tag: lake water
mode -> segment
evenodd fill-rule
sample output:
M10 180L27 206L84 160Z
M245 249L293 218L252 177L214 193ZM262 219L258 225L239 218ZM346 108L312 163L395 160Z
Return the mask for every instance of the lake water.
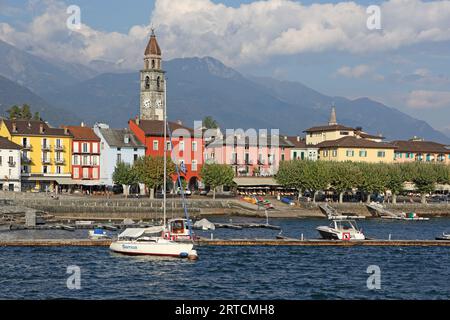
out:
M395 299L450 299L450 247L444 247L198 247L200 260L194 262L186 260L145 257L129 257L112 253L106 248L0 248L0 299L51 299L58 298L81 299ZM359 222L367 236L386 240L391 233L392 239L432 239L446 231L450 231L450 218L436 218L426 222L413 222L368 220ZM305 238L317 238L315 227L329 223L322 219L272 219L271 224L282 226L284 235L299 238L302 232ZM37 238L86 238L88 233L84 230L75 232L53 231L28 231L0 233L0 239ZM274 238L280 231L261 229L234 230L220 229L214 232L214 238ZM381 290L371 290L367 289L367 268L371 265L379 266L381 273ZM78 266L81 271L81 290L68 290L66 283L69 276L66 272L68 266ZM259 219L233 218L233 222L265 222ZM228 218L218 218L211 221L229 222ZM210 237L210 232L199 232L200 235Z

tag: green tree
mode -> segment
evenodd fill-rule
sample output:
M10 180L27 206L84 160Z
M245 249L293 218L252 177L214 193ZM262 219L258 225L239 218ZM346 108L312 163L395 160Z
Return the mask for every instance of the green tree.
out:
M130 164L122 162L121 162L116 165L113 175L113 180L115 184L118 184L123 186L124 193L125 197L128 196L130 186L138 182L136 171L134 169Z
M36 112L34 118L33 117L30 106L26 104L24 104L20 107L16 105L12 106L8 111L7 109L8 117L9 119L24 120L32 120L30 119L39 120L40 118L38 112ZM38 115L39 119L35 119Z
M337 163L332 163L332 167L330 167L330 180L331 188L335 190L339 195L339 203L343 203L343 197L344 193L351 190L361 184L361 172L359 166L354 163L350 162L335 162Z
M280 162L279 170L275 176L276 181L281 185L287 188L293 188L297 190L300 198L305 186L305 177L304 173L305 167L310 164L308 161L298 160L294 160L292 161L286 161Z
M403 191L404 187L404 184L406 180L406 176L409 174L405 171L403 171L403 168L407 169L397 164L391 164L386 166L388 172L386 184L386 188L390 190L392 194L392 203L395 204L397 203L397 197L399 193Z
M316 201L316 197L319 191L325 190L329 187L330 183L330 167L329 162L319 161L305 161L307 164L304 171L304 182L305 186L313 195L313 203L317 202Z
M362 173L362 177L361 182L359 186L360 191L365 192L367 197L366 199L367 203L371 203L371 195L377 193L382 192L386 190L386 186L388 182L388 173L386 169L386 164L381 164L359 163L360 169Z
M421 194L421 200L422 204L426 204L426 195L435 191L436 189L436 184L438 181L438 177L436 168L436 164L422 163L415 163L413 167L412 166L413 174L412 181L415 185L416 190Z
M154 193L156 188L163 186L164 182L164 157L157 157L147 156L139 158L135 161L134 168L137 178L138 182L142 183L149 189L150 198L154 199ZM166 186L169 181L170 177L176 172L175 168L175 164L168 157L167 164L167 177Z
M216 189L221 186L230 186L233 184L234 174L233 170L230 166L223 164L205 164L202 168L200 175L204 184L208 186L212 189L213 193L213 200L216 196Z
M217 129L219 126L216 120L215 120L210 116L206 116L203 120L203 124L204 128L209 129Z

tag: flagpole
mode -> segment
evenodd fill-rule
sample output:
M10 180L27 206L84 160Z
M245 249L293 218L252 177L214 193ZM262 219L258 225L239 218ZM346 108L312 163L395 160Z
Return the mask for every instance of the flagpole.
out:
M164 106L163 110L164 126L164 170L163 193L163 217L164 227L166 227L166 203L167 197L166 193L167 185L167 131L167 99L166 101L167 95L167 82L166 84L167 79L165 79L164 84Z

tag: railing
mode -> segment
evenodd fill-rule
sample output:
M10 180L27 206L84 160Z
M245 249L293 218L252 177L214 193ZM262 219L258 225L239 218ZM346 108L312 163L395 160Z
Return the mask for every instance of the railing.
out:
M23 149L26 150L32 150L32 145L28 144L24 145L22 145Z
M65 163L65 159L55 159L55 163L58 164L64 164Z
M31 163L32 162L31 158L23 156L22 157L22 163Z
M51 146L47 144L45 145L41 145L42 150L51 150Z
M65 151L65 146L63 145L55 145L55 150L58 151Z
M9 161L8 162L9 167L15 167L16 166L16 162L12 161L13 162Z
M51 162L51 160L50 159L42 158L42 163L46 164L50 164Z

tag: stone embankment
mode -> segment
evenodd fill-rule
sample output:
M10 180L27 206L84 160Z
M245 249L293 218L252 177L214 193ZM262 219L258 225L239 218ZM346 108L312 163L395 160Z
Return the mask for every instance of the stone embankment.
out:
M45 194L0 192L0 199L4 199L15 206L26 207L45 212L63 219L122 219L126 218L137 219L160 219L162 215L162 199L150 199L146 198L136 199L128 199L117 197L110 198L83 196L73 196L61 195L57 197ZM189 214L193 217L219 215L232 215L260 217L265 217L265 210L257 206L238 199L230 198L213 200L209 198L192 198L187 200ZM291 207L273 199L275 210L270 210L269 214L271 218L324 217L317 205L312 203L302 203ZM414 212L421 216L445 216L450 217L450 204L430 204L424 205L417 203L402 203L397 205L387 204L387 208L400 212ZM364 203L330 203L340 214L350 214L371 216ZM169 218L183 216L183 202L179 199L168 199L167 206L167 214Z

